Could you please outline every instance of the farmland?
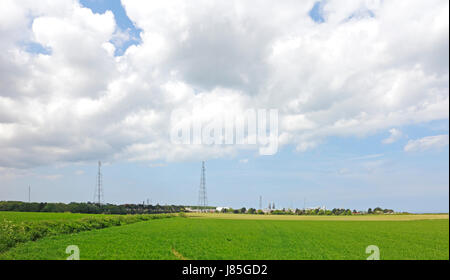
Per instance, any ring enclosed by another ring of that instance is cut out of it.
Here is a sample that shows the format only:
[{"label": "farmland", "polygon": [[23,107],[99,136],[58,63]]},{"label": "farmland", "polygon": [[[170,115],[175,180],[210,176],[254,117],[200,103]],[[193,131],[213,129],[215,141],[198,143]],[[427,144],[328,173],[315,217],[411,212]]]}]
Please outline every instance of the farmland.
[{"label": "farmland", "polygon": [[142,215],[91,215],[64,213],[35,213],[13,212],[2,212],[0,223],[0,254],[20,243],[37,240],[44,237],[65,234],[72,234],[80,232],[106,228],[116,226],[120,226],[147,220],[174,217],[170,214]]},{"label": "farmland", "polygon": [[36,221],[53,220],[53,221],[58,220],[74,220],[83,218],[97,216],[92,214],[83,214],[61,213],[45,213],[23,212],[11,212],[3,211],[5,212],[0,211],[0,222],[6,220],[16,222]]},{"label": "farmland", "polygon": [[[449,259],[449,226],[448,215],[439,215],[383,216],[349,217],[345,220],[331,217],[327,219],[304,217],[289,217],[242,215],[217,215],[195,214],[187,217],[176,217],[169,219],[153,219],[115,227],[80,232],[72,234],[60,234],[44,237],[36,241],[20,243],[0,255],[0,259],[66,259],[65,248],[69,245],[78,245],[81,259],[259,259],[352,259],[362,260],[368,258],[365,250],[368,245],[379,246],[381,259]],[[48,219],[53,215],[55,219],[64,218],[78,220],[77,214],[49,214]],[[12,216],[30,215],[29,219],[41,219],[40,214],[16,213]],[[18,221],[26,217],[16,217]]]},{"label": "farmland", "polygon": [[365,215],[343,216],[320,216],[314,215],[310,216],[306,215],[305,216],[297,215],[254,215],[236,214],[202,213],[188,213],[187,215],[192,218],[207,218],[222,219],[267,220],[277,220],[306,221],[310,220],[315,221],[400,221],[423,220],[448,219],[450,215],[446,214],[417,214],[395,215]]}]

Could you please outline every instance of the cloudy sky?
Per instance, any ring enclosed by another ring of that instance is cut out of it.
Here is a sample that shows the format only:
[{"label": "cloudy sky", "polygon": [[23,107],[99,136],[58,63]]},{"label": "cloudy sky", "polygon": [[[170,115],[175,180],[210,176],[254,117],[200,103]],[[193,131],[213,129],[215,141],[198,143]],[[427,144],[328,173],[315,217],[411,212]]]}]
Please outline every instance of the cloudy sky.
[{"label": "cloudy sky", "polygon": [[[352,0],[216,1],[60,0],[56,1],[0,0],[0,200],[28,200],[28,185],[31,185],[33,201],[86,201],[93,200],[97,160],[103,161],[105,201],[115,203],[136,203],[148,198],[154,203],[196,204],[201,162],[207,160],[207,186],[210,205],[257,207],[260,194],[265,205],[271,200],[281,207],[299,207],[320,205],[361,209],[378,206],[416,212],[449,212],[449,4],[448,0],[412,1]],[[170,141],[171,114],[178,109],[189,111],[201,107],[206,124],[214,114],[242,115],[249,108],[277,109],[279,113],[279,151],[273,156],[260,156],[257,147],[233,145],[178,145]]]}]

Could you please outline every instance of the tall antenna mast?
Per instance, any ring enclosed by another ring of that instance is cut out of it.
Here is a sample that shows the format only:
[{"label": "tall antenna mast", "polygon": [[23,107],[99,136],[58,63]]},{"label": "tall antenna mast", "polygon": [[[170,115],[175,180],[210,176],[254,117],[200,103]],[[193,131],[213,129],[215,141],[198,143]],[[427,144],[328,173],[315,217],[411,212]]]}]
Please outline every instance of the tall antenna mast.
[{"label": "tall antenna mast", "polygon": [[97,200],[97,203],[100,205],[102,203],[103,195],[102,180],[101,165],[101,161],[99,161],[98,164],[98,171],[97,176],[96,189],[95,193],[94,200]]},{"label": "tall antenna mast", "polygon": [[260,196],[259,199],[259,209],[262,210],[262,196]]},{"label": "tall antenna mast", "polygon": [[31,186],[29,186],[28,191],[28,201],[31,202]]},{"label": "tall antenna mast", "polygon": [[200,209],[206,209],[206,208],[208,205],[206,187],[205,164],[204,160],[202,163],[201,176],[200,187],[199,192],[198,205]]}]

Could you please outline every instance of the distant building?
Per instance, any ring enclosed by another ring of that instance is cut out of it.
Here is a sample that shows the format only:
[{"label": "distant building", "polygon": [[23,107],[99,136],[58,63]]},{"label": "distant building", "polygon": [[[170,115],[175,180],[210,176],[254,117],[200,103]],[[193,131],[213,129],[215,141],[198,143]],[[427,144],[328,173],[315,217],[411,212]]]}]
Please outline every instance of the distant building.
[{"label": "distant building", "polygon": [[232,208],[229,207],[216,207],[216,211],[221,212],[224,210],[228,210]]},{"label": "distant building", "polygon": [[317,206],[319,207],[306,208],[307,211],[312,211],[317,210],[321,211],[320,210],[326,211],[327,210],[326,206]]},{"label": "distant building", "polygon": [[200,213],[214,213],[215,211],[215,209],[213,208],[205,208],[207,209],[198,208],[186,207],[185,210],[189,212]]}]

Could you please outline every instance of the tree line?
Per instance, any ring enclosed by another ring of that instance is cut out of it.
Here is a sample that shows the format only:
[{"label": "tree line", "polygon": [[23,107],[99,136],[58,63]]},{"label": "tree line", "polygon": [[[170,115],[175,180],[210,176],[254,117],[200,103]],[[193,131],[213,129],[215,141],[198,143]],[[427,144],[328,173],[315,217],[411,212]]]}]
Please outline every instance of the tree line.
[{"label": "tree line", "polygon": [[64,203],[29,202],[11,201],[0,201],[0,211],[34,212],[66,212],[75,213],[98,214],[146,214],[169,213],[185,212],[185,206],[169,205],[158,205],[130,204],[117,205],[111,204],[100,204],[88,202],[86,203],[73,202],[68,204]]},{"label": "tree line", "polygon": [[321,209],[287,209],[271,210],[271,209],[263,211],[264,210],[256,210],[255,208],[251,208],[247,209],[244,207],[240,209],[235,209],[229,208],[227,209],[223,209],[219,212],[223,213],[246,214],[257,214],[264,215],[262,214],[283,215],[323,215],[330,216],[334,215],[336,216],[343,215],[348,216],[352,215],[373,214],[393,214],[395,210],[389,209],[384,209],[377,207],[373,209],[369,208],[368,211],[361,211],[346,209],[339,208],[335,208],[331,210]]},{"label": "tree line", "polygon": [[[0,201],[0,211],[33,212],[66,212],[75,213],[98,214],[148,214],[169,213],[188,212],[186,208],[195,209],[203,208],[205,207],[191,206],[167,205],[125,204],[120,205],[108,204],[99,204],[90,202],[84,203],[74,202],[66,204],[64,203],[28,202],[12,201]],[[360,211],[347,209],[335,208],[331,210],[325,209],[284,209],[274,210],[270,209],[265,211],[252,208],[248,208],[243,207],[239,209],[225,208],[219,211],[214,212],[241,214],[252,214],[293,215],[324,215],[328,216],[335,215],[345,215],[378,214],[393,214],[395,210],[389,209],[384,209],[380,207],[370,208],[366,211]],[[215,207],[209,205],[206,210],[214,211]]]}]

